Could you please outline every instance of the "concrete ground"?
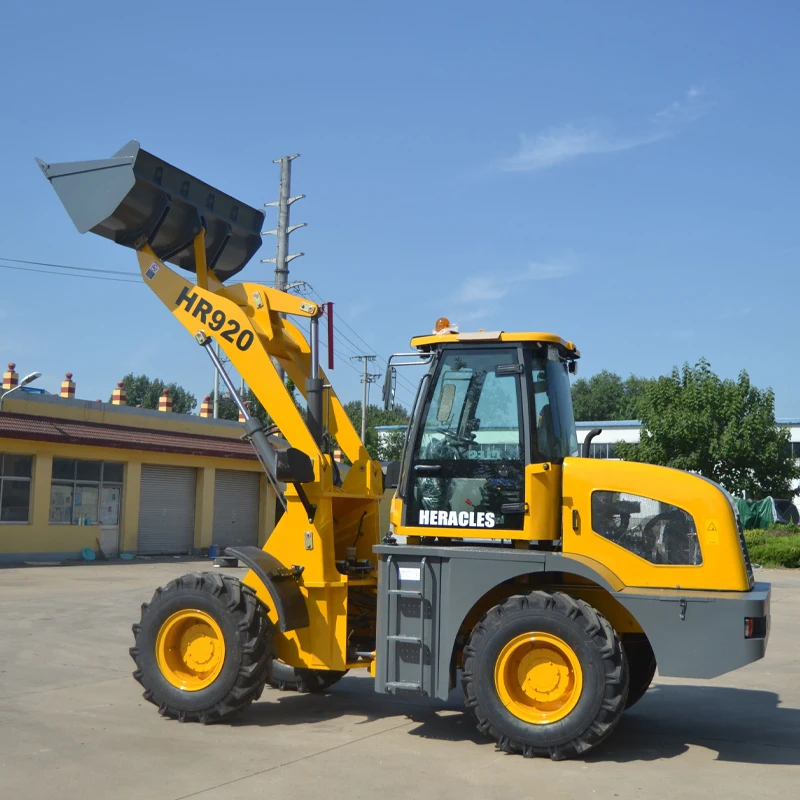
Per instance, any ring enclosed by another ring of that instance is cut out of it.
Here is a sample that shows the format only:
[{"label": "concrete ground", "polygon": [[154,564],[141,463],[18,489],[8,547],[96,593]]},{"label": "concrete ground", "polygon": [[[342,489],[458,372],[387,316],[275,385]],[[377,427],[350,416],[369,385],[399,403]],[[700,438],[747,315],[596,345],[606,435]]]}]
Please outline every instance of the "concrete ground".
[{"label": "concrete ground", "polygon": [[139,686],[130,676],[131,624],[154,587],[198,565],[170,562],[0,569],[0,798],[90,798],[233,800],[249,798],[434,797],[438,800],[478,798],[720,798],[792,798],[800,794],[800,573],[763,570],[758,579],[773,582],[773,624],[767,659],[711,682],[658,679],[643,700],[624,717],[609,743],[586,759],[557,763],[501,754],[478,734],[462,711],[462,695],[455,691],[448,704],[373,695],[369,678],[348,675],[326,697],[269,691],[234,723],[205,727],[162,719],[153,706],[142,700]]}]

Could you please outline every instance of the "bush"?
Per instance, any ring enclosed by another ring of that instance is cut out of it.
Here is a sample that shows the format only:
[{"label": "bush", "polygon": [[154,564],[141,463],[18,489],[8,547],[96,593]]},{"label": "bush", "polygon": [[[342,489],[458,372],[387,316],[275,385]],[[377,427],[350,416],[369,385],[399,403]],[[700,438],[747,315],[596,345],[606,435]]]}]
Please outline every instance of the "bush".
[{"label": "bush", "polygon": [[796,568],[800,567],[800,534],[797,526],[782,525],[767,529],[758,529],[745,531],[745,537],[751,561],[765,567],[777,567]]},{"label": "bush", "polygon": [[745,538],[748,549],[751,553],[754,547],[766,544],[769,537],[766,531],[758,529],[754,530],[745,531]]}]

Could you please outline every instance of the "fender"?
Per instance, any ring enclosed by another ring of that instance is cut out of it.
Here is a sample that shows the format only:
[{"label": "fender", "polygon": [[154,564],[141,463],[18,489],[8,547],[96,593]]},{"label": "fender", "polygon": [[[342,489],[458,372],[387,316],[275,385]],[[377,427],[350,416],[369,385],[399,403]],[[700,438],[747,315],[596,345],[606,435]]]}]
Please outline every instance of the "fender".
[{"label": "fender", "polygon": [[235,548],[226,548],[226,555],[236,558],[245,563],[262,583],[269,594],[278,617],[280,631],[284,632],[309,627],[309,618],[305,600],[292,573],[272,555],[255,546],[246,546]]}]

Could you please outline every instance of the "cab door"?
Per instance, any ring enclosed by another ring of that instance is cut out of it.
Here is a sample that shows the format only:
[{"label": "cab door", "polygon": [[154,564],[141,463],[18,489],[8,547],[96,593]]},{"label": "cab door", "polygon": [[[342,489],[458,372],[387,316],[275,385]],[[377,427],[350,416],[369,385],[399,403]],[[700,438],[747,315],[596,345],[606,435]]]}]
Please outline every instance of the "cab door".
[{"label": "cab door", "polygon": [[464,348],[443,349],[427,401],[421,410],[421,421],[416,430],[406,484],[404,534],[409,535],[466,538],[524,538],[526,492],[525,467],[530,457],[530,446],[523,421],[528,405],[527,392],[523,391],[524,367],[521,348]]},{"label": "cab door", "polygon": [[538,344],[526,350],[526,371],[530,377],[530,403],[531,411],[532,459],[526,470],[526,482],[529,512],[526,522],[526,538],[539,541],[551,541],[561,537],[561,518],[562,470],[563,458],[577,448],[567,368],[554,347]]}]

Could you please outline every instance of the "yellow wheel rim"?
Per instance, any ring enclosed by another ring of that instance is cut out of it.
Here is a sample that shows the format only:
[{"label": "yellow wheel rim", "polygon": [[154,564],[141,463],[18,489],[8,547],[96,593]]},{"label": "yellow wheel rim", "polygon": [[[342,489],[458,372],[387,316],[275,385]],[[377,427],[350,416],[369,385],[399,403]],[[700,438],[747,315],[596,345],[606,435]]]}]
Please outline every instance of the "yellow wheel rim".
[{"label": "yellow wheel rim", "polygon": [[225,658],[225,647],[223,634],[217,622],[207,613],[194,609],[187,609],[172,614],[163,624],[156,640],[156,658],[161,673],[170,684],[184,691],[199,691],[211,685],[218,676],[223,666]]},{"label": "yellow wheel rim", "polygon": [[532,724],[550,724],[565,718],[575,707],[580,699],[583,683],[582,671],[578,657],[570,646],[557,636],[539,632],[522,634],[509,641],[499,655],[495,668],[495,686],[502,703],[515,717]]}]

